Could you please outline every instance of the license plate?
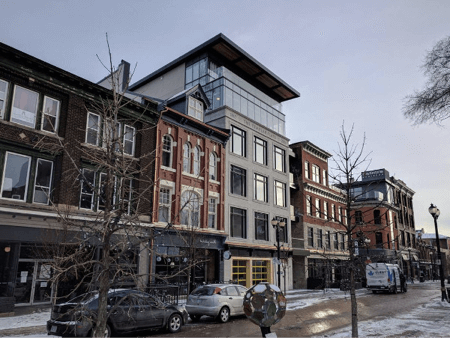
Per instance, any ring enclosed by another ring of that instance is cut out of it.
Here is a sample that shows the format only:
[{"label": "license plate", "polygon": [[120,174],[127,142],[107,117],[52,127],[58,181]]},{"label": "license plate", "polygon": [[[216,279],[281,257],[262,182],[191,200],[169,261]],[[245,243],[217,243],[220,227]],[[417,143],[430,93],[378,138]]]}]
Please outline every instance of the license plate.
[{"label": "license plate", "polygon": [[56,326],[52,326],[50,331],[52,332],[56,332],[57,331],[57,327]]}]

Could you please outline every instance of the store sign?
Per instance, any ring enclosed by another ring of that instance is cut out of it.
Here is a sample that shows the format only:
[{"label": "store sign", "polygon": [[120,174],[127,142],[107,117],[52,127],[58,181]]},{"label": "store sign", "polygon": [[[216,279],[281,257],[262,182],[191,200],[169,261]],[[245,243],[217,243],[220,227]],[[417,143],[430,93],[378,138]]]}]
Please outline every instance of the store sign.
[{"label": "store sign", "polygon": [[380,178],[384,177],[385,171],[384,169],[378,169],[380,170],[367,171],[362,173],[362,177],[363,179],[376,178]]}]

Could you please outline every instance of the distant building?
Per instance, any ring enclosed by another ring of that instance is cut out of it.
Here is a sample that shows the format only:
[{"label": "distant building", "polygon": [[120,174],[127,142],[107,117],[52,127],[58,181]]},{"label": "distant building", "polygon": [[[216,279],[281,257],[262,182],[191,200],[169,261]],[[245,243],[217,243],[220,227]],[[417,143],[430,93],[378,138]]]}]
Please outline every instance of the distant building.
[{"label": "distant building", "polygon": [[[423,227],[421,230],[417,230],[417,247],[420,252],[420,273],[428,279],[437,278],[440,276],[439,263],[439,259],[437,251],[436,234],[434,233],[425,233]],[[439,241],[444,275],[445,279],[450,273],[450,237],[440,234],[439,235]]]},{"label": "distant building", "polygon": [[402,181],[390,175],[386,169],[378,169],[361,173],[361,180],[353,182],[351,191],[353,202],[352,206],[355,211],[352,216],[358,226],[357,230],[362,238],[371,240],[360,248],[359,254],[366,256],[369,261],[376,261],[395,262],[401,265],[406,277],[417,277],[418,250],[416,243],[416,235],[413,206],[413,196],[415,192]]},{"label": "distant building", "polygon": [[290,157],[290,168],[292,177],[291,184],[291,205],[293,209],[291,221],[292,235],[294,288],[312,288],[338,286],[344,274],[342,261],[348,259],[347,239],[344,226],[348,223],[345,206],[345,200],[340,189],[330,186],[328,179],[328,160],[332,155],[308,141],[303,141],[289,145],[296,157]]}]

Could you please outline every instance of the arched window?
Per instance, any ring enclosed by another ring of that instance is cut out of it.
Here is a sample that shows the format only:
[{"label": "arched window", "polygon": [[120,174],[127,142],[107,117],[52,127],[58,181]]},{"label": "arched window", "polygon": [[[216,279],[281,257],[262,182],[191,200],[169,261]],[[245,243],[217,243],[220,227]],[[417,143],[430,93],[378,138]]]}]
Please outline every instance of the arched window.
[{"label": "arched window", "polygon": [[210,153],[209,164],[209,178],[212,180],[217,180],[217,158],[214,152],[212,152]]},{"label": "arched window", "polygon": [[200,221],[199,217],[200,213],[200,206],[199,199],[198,195],[194,192],[190,191],[185,191],[181,196],[181,224],[194,227],[198,227],[200,225]]},{"label": "arched window", "polygon": [[183,171],[189,173],[190,173],[190,169],[191,165],[190,160],[190,150],[191,148],[188,142],[183,145]]},{"label": "arched window", "polygon": [[199,147],[198,146],[194,148],[193,159],[193,174],[197,176],[200,176],[200,167],[201,169],[200,162],[200,156],[201,152]]},{"label": "arched window", "polygon": [[166,167],[172,167],[172,140],[171,136],[167,135],[164,135],[163,139],[162,150],[162,165]]}]

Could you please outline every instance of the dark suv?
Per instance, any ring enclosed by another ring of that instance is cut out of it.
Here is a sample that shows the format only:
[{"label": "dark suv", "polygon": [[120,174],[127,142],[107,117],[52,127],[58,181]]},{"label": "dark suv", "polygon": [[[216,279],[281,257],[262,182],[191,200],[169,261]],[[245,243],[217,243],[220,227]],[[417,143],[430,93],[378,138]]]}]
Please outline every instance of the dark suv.
[{"label": "dark suv", "polygon": [[[173,333],[178,332],[187,321],[188,315],[184,306],[167,304],[163,303],[154,297],[146,293],[135,290],[121,289],[110,290],[108,294],[108,310],[109,314],[105,336],[109,337],[113,334],[117,334],[144,330],[164,328]],[[51,319],[47,323],[47,331],[49,335],[85,337],[91,335],[96,319],[98,308],[98,292],[95,291],[81,295],[65,303],[54,305],[51,314]]]}]

